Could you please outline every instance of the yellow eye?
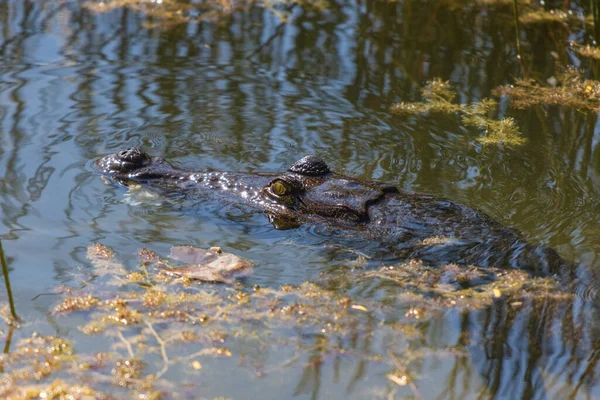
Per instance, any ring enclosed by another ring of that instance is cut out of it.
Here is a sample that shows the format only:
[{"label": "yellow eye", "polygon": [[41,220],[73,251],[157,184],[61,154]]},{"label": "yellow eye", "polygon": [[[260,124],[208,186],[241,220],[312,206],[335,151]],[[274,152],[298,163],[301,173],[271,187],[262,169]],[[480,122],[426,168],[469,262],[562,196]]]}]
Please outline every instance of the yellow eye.
[{"label": "yellow eye", "polygon": [[279,196],[283,196],[290,193],[291,190],[290,185],[282,181],[277,181],[273,183],[272,182],[271,188],[272,192],[276,195]]}]

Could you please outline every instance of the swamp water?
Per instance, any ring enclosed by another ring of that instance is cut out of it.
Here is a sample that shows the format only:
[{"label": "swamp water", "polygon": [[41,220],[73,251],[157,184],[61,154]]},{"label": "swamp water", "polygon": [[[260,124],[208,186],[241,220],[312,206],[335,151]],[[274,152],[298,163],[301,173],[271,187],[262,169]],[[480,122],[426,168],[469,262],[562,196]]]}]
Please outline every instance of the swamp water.
[{"label": "swamp water", "polygon": [[[520,1],[522,61],[517,58],[512,1],[490,0],[315,2],[33,1],[9,0],[0,3],[0,237],[19,323],[11,320],[6,290],[0,290],[5,319],[0,328],[5,353],[0,359],[0,396],[12,398],[106,398],[309,398],[314,399],[593,398],[600,397],[600,326],[597,277],[600,264],[600,131],[598,125],[600,70],[592,40],[594,30],[589,2]],[[444,278],[457,271],[389,260],[361,243],[338,241],[316,226],[277,232],[263,215],[209,205],[199,207],[106,183],[91,166],[99,156],[135,145],[187,168],[251,171],[281,171],[304,154],[320,154],[336,172],[395,184],[404,189],[437,194],[476,208],[521,231],[531,242],[549,246],[580,266],[572,275],[586,283],[569,292],[557,287],[554,279],[531,279],[518,271],[495,271],[499,280],[472,290],[460,290]],[[207,284],[175,279],[152,267],[148,257],[166,257],[175,245],[219,246],[256,264],[253,273],[233,284]]]}]

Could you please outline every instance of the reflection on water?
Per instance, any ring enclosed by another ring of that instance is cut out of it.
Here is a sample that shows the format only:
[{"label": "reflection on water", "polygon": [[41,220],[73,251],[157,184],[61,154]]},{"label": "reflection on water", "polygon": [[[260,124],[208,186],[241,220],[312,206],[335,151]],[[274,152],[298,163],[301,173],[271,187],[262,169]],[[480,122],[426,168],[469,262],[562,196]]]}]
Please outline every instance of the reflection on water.
[{"label": "reflection on water", "polygon": [[[396,184],[405,189],[435,193],[480,209],[506,224],[522,230],[530,241],[553,247],[565,258],[581,264],[577,276],[590,284],[570,299],[499,299],[485,308],[434,308],[436,298],[419,306],[426,312],[415,319],[415,302],[392,285],[346,283],[330,289],[386,309],[357,320],[356,335],[341,337],[315,329],[281,331],[277,339],[299,341],[298,350],[277,353],[277,347],[229,337],[234,356],[227,362],[206,360],[203,396],[255,397],[356,398],[412,395],[427,398],[503,397],[526,398],[580,398],[598,396],[598,309],[586,298],[594,296],[600,249],[600,152],[597,115],[557,106],[538,106],[515,112],[503,98],[491,118],[513,116],[527,142],[519,147],[484,146],[476,140],[485,132],[464,125],[454,116],[432,114],[402,118],[392,116],[389,106],[400,101],[419,101],[424,82],[437,78],[450,81],[462,104],[493,96],[491,90],[523,76],[515,54],[511,1],[364,1],[350,4],[323,1],[323,8],[297,4],[263,6],[252,3],[175,24],[160,25],[159,2],[146,14],[132,7],[119,7],[100,13],[75,1],[0,1],[0,233],[19,314],[27,323],[20,331],[2,330],[17,341],[33,332],[69,336],[80,350],[103,351],[102,345],[76,331],[77,321],[56,319],[48,313],[59,299],[49,294],[60,284],[81,285],[73,274],[91,272],[84,251],[90,243],[101,242],[116,249],[130,268],[137,268],[132,255],[142,246],[164,253],[174,244],[219,245],[260,265],[243,287],[297,284],[346,270],[358,249],[341,249],[308,229],[284,232],[273,230],[264,216],[239,212],[213,217],[208,210],[194,211],[162,202],[131,205],[123,188],[104,184],[89,165],[98,156],[135,144],[187,167],[253,171],[280,171],[304,154],[318,153],[337,171]],[[570,11],[561,23],[525,24],[521,30],[527,75],[544,84],[569,64],[582,68],[587,78],[599,79],[597,66],[566,45],[571,41],[588,44],[588,28],[577,16],[590,14],[588,2],[547,1],[542,7]],[[385,375],[396,369],[387,351],[397,354],[419,391],[389,381]],[[263,365],[272,372],[257,379],[255,365]],[[394,330],[392,324],[410,319],[410,329]],[[324,340],[352,353],[333,352]],[[252,354],[251,361],[239,363],[240,354]],[[369,261],[370,268],[378,268],[377,260]]]}]

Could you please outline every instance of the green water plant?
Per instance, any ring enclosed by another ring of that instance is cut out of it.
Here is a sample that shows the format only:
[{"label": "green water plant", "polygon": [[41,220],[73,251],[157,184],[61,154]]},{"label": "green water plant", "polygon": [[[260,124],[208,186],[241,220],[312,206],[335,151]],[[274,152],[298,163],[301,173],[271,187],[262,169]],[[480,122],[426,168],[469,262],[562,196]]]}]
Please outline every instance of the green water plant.
[{"label": "green water plant", "polygon": [[[21,338],[12,352],[0,356],[0,364],[4,372],[0,378],[0,397],[10,399],[57,398],[88,399],[117,397],[150,399],[195,396],[199,388],[192,383],[213,367],[250,369],[255,377],[278,373],[283,369],[295,367],[301,371],[298,391],[310,387],[321,369],[343,356],[348,364],[353,359],[362,370],[371,364],[383,367],[382,384],[388,383],[388,390],[406,390],[404,394],[420,397],[418,375],[413,371],[427,356],[466,357],[460,349],[428,349],[419,344],[430,322],[450,310],[484,309],[499,301],[522,310],[540,302],[546,308],[551,300],[561,305],[572,295],[559,290],[553,278],[532,278],[522,271],[449,265],[433,268],[415,260],[369,270],[362,259],[353,267],[322,275],[314,282],[274,287],[246,287],[237,280],[228,285],[207,283],[171,274],[163,267],[171,262],[148,250],[140,250],[138,266],[129,270],[116,257],[115,251],[97,243],[87,249],[93,279],[75,280],[73,287],[63,286],[49,316],[63,326],[78,325],[81,333],[65,338],[35,334]],[[370,349],[374,335],[384,335],[386,348]],[[423,246],[448,242],[448,238],[434,237],[424,241]],[[96,338],[78,347],[77,335]],[[179,377],[177,383],[172,382],[171,370]],[[278,354],[274,361],[263,355]]]},{"label": "green water plant", "polygon": [[576,44],[577,43],[571,43],[571,48],[582,57],[590,58],[598,60],[600,60],[600,48],[596,46],[586,45],[585,46]]},{"label": "green water plant", "polygon": [[143,25],[148,28],[169,28],[192,22],[198,23],[205,21],[220,22],[238,12],[244,11],[252,6],[257,5],[269,10],[283,22],[287,21],[289,10],[285,7],[300,4],[309,9],[321,10],[327,7],[327,3],[323,0],[315,1],[291,1],[277,2],[269,0],[244,0],[240,1],[214,0],[195,2],[179,0],[87,0],[82,5],[92,13],[99,14],[106,13],[116,9],[128,9],[147,17]]},{"label": "green water plant", "polygon": [[83,6],[90,11],[97,14],[110,12],[112,10],[125,8],[142,14],[149,18],[144,24],[147,28],[158,27],[171,27],[190,22],[199,22],[209,20],[217,20],[236,11],[235,9],[240,4],[245,6],[246,2],[234,3],[226,1],[212,1],[197,3],[178,1],[180,0],[119,0],[101,1],[91,0],[83,3]]},{"label": "green water plant", "polygon": [[514,119],[510,118],[493,119],[488,116],[497,109],[497,102],[492,99],[485,98],[480,101],[467,104],[458,104],[454,102],[456,95],[449,82],[436,78],[424,85],[421,91],[424,102],[400,102],[391,106],[391,112],[399,116],[411,116],[429,113],[458,114],[463,124],[485,130],[485,134],[476,140],[483,144],[503,144],[511,146],[517,146],[525,143],[526,139],[522,137]]},{"label": "green water plant", "polygon": [[570,11],[566,11],[559,9],[553,9],[549,10],[539,7],[530,10],[519,17],[519,22],[526,25],[538,24],[561,23],[570,25],[577,24],[583,24],[583,18]]},{"label": "green water plant", "polygon": [[516,109],[526,109],[535,106],[554,105],[567,107],[571,107],[583,112],[596,112],[600,111],[600,81],[585,79],[580,71],[575,68],[567,68],[555,76],[553,84],[543,84],[531,79],[517,79],[514,84],[501,86],[492,91],[495,95],[508,97],[510,101],[510,106]]}]

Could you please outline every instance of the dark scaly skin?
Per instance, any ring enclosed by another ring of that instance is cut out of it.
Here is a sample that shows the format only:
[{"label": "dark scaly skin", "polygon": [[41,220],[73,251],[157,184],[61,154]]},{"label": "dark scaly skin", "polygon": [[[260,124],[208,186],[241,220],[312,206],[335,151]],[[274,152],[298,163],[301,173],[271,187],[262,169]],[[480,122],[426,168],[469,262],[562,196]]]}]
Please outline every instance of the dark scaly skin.
[{"label": "dark scaly skin", "polygon": [[204,196],[231,203],[243,203],[267,214],[276,229],[288,229],[307,223],[324,224],[367,239],[389,244],[396,257],[421,259],[433,264],[454,262],[463,265],[510,267],[525,269],[535,275],[546,276],[556,274],[570,265],[552,249],[528,244],[516,230],[507,228],[484,214],[464,205],[435,196],[401,191],[393,186],[371,181],[364,181],[332,173],[323,160],[315,156],[307,156],[295,163],[285,173],[246,173],[184,170],[174,167],[160,157],[151,157],[137,149],[128,149],[101,158],[96,164],[103,174],[125,185],[134,182],[165,193],[181,193],[187,196]]}]

